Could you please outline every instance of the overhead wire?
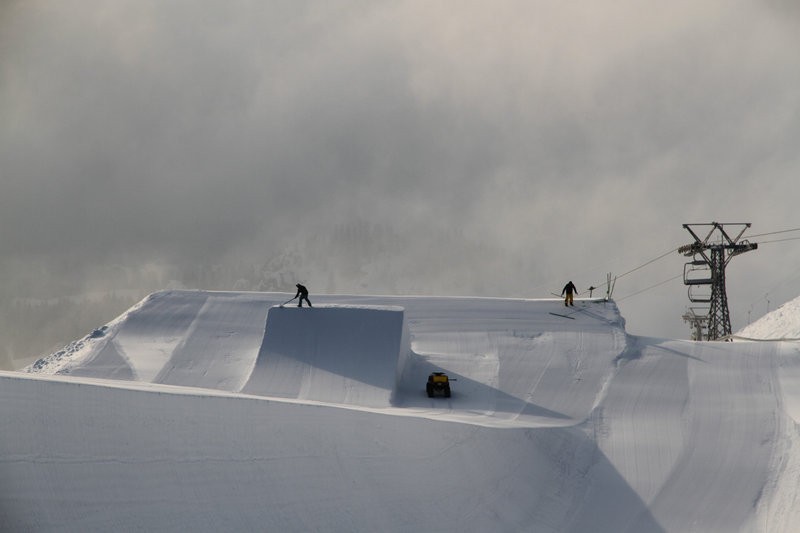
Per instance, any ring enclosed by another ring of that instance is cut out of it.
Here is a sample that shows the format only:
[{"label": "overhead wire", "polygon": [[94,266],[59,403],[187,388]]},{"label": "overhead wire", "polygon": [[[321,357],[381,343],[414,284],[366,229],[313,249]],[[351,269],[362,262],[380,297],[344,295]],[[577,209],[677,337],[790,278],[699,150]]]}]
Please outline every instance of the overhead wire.
[{"label": "overhead wire", "polygon": [[768,241],[761,241],[757,244],[765,244],[781,242],[796,240],[800,240],[800,237],[788,237],[790,238],[779,239]]},{"label": "overhead wire", "polygon": [[[615,276],[614,281],[628,275],[633,273],[671,254],[677,252],[679,248],[675,247],[664,253],[638,266],[619,275]],[[597,284],[597,288],[608,282],[601,282]],[[591,287],[596,288],[594,284],[591,285]]]},{"label": "overhead wire", "polygon": [[800,231],[800,228],[795,228],[793,229],[789,229],[777,231],[745,236],[748,239],[765,236],[778,234],[791,232]]},{"label": "overhead wire", "polygon": [[[615,280],[639,270],[679,250],[679,246],[637,267],[617,276]],[[683,276],[683,274],[679,274],[673,277],[646,288],[640,290],[629,295],[617,299],[618,302],[650,290],[674,280]],[[789,229],[770,232],[747,236],[748,239],[765,236],[781,234],[800,231],[800,228]],[[760,242],[757,244],[766,244],[789,241],[796,240],[800,240],[800,237],[790,237],[786,238]]]},{"label": "overhead wire", "polygon": [[632,273],[661,259],[679,250],[677,247],[665,253],[637,267],[615,277],[618,279]]},{"label": "overhead wire", "polygon": [[[615,276],[614,281],[637,271],[678,251],[681,247],[676,247],[638,266],[619,275]],[[621,301],[653,289],[683,276],[683,272],[668,279],[618,299],[616,301]],[[793,232],[800,231],[800,228],[789,229],[746,236],[747,239]],[[796,240],[800,240],[800,237],[791,237],[787,238],[760,242],[757,244],[766,244]],[[594,289],[602,285],[608,281],[598,283],[597,287],[593,284],[589,286]]]},{"label": "overhead wire", "polygon": [[621,298],[617,298],[616,301],[619,302],[655,288],[670,282],[683,276],[682,273],[668,279],[633,293],[625,296]]}]

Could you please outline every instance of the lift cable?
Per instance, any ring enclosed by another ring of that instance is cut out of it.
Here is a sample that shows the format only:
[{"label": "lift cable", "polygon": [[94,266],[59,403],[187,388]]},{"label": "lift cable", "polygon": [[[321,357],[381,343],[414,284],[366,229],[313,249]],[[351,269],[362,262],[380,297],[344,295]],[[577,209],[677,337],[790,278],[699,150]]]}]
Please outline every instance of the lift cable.
[{"label": "lift cable", "polygon": [[[676,247],[638,266],[619,275],[615,276],[615,280],[635,272],[678,251],[680,247]],[[747,236],[748,239],[765,236],[800,231],[800,228],[789,229]],[[637,292],[616,300],[619,301],[629,298],[678,278],[684,274],[679,275]],[[761,241],[757,244],[766,244],[789,241],[796,240],[800,240],[800,237],[790,237],[786,238],[767,241]],[[602,286],[605,282],[590,285],[596,287]]]},{"label": "lift cable", "polygon": [[621,298],[616,298],[615,301],[619,302],[640,294],[670,282],[683,276],[682,273],[668,279],[633,293],[625,296]]},{"label": "lift cable", "polygon": [[[627,271],[622,274],[615,276],[614,281],[627,275],[637,271],[645,267],[678,251],[678,247],[676,247],[632,269]],[[593,288],[597,288],[607,283],[608,282],[600,282],[595,285],[593,284],[589,286]]]},{"label": "lift cable", "polygon": [[617,280],[618,279],[632,273],[661,259],[667,256],[676,252],[679,249],[676,247],[661,255],[635,268],[617,276]]},{"label": "lift cable", "polygon": [[[646,262],[641,265],[634,268],[617,276],[616,275],[616,280],[637,271],[665,257],[678,251],[680,247],[676,247],[662,254],[657,257]],[[791,229],[759,234],[747,237],[750,238],[791,232],[800,231],[800,227],[799,228]],[[786,238],[767,241],[761,241],[757,244],[765,244],[789,241],[796,240],[800,240],[800,237],[790,237]],[[653,286],[651,288],[659,286],[659,285],[667,282],[665,281]],[[680,277],[679,275],[667,281]],[[639,293],[635,293],[626,297],[626,298],[634,295]]]},{"label": "lift cable", "polygon": [[791,237],[787,238],[779,239],[768,241],[761,241],[757,244],[765,244],[781,242],[796,240],[800,240],[800,237]]},{"label": "lift cable", "polygon": [[791,232],[800,231],[800,228],[795,228],[793,229],[782,230],[778,231],[765,233],[745,236],[748,239],[765,236],[778,234]]}]

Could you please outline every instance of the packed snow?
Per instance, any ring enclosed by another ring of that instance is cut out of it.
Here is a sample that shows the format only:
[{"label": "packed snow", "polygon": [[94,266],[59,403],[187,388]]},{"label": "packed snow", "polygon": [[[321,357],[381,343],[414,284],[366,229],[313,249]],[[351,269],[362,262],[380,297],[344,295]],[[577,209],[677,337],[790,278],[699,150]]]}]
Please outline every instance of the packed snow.
[{"label": "packed snow", "polygon": [[[800,344],[793,342],[692,342],[630,336],[613,301],[579,300],[570,308],[558,300],[377,296],[310,295],[315,307],[280,306],[292,295],[273,293],[167,291],[155,293],[123,315],[22,372],[0,372],[0,398],[5,426],[0,441],[0,531],[542,531],[547,532],[800,531],[800,431]],[[444,371],[452,378],[452,398],[427,398],[424,381],[432,371]]]},{"label": "packed snow", "polygon": [[755,322],[745,327],[738,332],[737,336],[744,338],[763,340],[778,340],[785,339],[800,340],[800,296],[785,303],[776,309],[768,313]]}]

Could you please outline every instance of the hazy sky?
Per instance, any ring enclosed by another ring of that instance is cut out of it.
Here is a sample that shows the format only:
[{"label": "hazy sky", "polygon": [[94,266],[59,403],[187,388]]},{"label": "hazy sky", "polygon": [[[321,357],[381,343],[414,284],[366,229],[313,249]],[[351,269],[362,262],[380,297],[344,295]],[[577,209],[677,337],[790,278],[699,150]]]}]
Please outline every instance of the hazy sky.
[{"label": "hazy sky", "polygon": [[[605,272],[623,273],[691,239],[680,224],[692,222],[752,222],[754,234],[800,227],[800,9],[794,0],[557,1],[336,1],[4,0],[0,12],[0,257],[13,258],[78,256],[88,263],[127,253],[142,260],[195,260],[254,253],[355,216],[415,233],[431,228],[459,228],[474,241],[495,243],[510,259],[537,266],[535,275],[507,280],[525,296],[547,296],[572,277],[580,290],[605,278]],[[729,299],[741,327],[751,309],[755,316],[800,293],[800,241],[765,244],[757,251],[733,260],[728,270]],[[688,302],[680,280],[619,303],[633,333],[686,336],[679,317]],[[616,294],[621,298],[680,273],[684,260],[676,254],[638,275],[620,279]]]}]

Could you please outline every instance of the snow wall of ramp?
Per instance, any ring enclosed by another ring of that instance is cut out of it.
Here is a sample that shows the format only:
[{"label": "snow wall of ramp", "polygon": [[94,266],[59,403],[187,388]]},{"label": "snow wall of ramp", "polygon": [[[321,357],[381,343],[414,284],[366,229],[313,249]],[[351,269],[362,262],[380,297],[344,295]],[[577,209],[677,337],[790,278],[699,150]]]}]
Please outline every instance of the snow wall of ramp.
[{"label": "snow wall of ramp", "polygon": [[395,306],[326,306],[310,308],[293,307],[270,307],[267,317],[263,341],[249,379],[240,392],[248,394],[373,407],[386,407],[392,405],[398,383],[410,354],[410,343],[404,308]]}]

